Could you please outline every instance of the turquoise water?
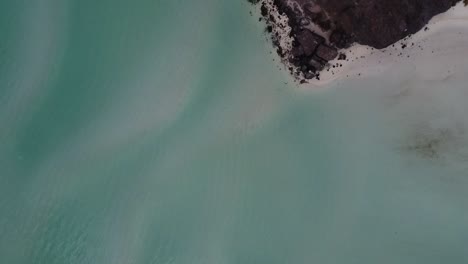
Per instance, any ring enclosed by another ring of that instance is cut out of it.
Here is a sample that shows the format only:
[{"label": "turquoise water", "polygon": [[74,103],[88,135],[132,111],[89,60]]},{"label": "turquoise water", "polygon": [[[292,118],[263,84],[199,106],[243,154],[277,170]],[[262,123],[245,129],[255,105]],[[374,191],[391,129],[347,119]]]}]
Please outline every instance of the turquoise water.
[{"label": "turquoise water", "polygon": [[468,263],[468,147],[467,68],[462,55],[453,64],[452,73],[440,79],[418,80],[414,64],[391,68],[382,76],[334,82],[324,89],[304,89],[289,81],[287,74],[278,68],[260,24],[248,13],[252,7],[243,1],[83,0],[8,0],[0,3],[0,263],[151,263],[232,264],[287,263]]}]

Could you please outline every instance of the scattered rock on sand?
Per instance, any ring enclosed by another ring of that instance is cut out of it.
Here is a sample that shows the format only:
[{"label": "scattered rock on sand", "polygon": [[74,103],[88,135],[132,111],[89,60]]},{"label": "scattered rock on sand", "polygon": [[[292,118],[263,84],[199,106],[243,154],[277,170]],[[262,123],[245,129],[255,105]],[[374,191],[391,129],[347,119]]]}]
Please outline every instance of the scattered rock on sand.
[{"label": "scattered rock on sand", "polygon": [[[354,43],[366,45],[379,49],[384,48],[421,30],[432,17],[447,10],[461,0],[247,0],[253,4],[260,3],[262,16],[267,23],[267,31],[271,33],[273,42],[284,62],[291,65],[289,68],[295,77],[308,79],[315,78],[319,79],[319,72],[325,68],[328,62],[337,58],[341,60],[347,59],[344,54],[339,55],[339,50],[349,47]],[[468,0],[463,1],[468,5]]]}]

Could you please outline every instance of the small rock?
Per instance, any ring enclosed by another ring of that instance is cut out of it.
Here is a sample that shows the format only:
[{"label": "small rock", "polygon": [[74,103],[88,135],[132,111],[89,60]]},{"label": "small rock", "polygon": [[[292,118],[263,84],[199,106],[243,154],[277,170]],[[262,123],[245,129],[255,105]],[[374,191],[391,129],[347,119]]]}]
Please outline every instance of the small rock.
[{"label": "small rock", "polygon": [[314,57],[309,60],[308,65],[309,65],[315,69],[315,70],[319,71],[323,69],[325,64],[326,63],[324,63],[318,58],[314,58]]},{"label": "small rock", "polygon": [[321,45],[319,46],[318,47],[316,53],[317,56],[327,61],[333,60],[334,59],[338,56],[338,52],[336,49],[326,45]]},{"label": "small rock", "polygon": [[263,2],[260,9],[261,10],[261,14],[264,18],[265,17],[268,15],[268,10],[265,4]]},{"label": "small rock", "polygon": [[296,47],[292,47],[291,53],[294,57],[298,57],[304,55],[304,51],[302,46],[298,46]]},{"label": "small rock", "polygon": [[324,38],[308,30],[301,30],[297,35],[297,40],[299,44],[303,47],[304,53],[307,57],[313,54],[318,46],[326,41],[325,40]]},{"label": "small rock", "polygon": [[304,75],[304,78],[307,79],[312,79],[316,76],[315,75],[314,73],[309,71],[310,72],[306,72]]}]

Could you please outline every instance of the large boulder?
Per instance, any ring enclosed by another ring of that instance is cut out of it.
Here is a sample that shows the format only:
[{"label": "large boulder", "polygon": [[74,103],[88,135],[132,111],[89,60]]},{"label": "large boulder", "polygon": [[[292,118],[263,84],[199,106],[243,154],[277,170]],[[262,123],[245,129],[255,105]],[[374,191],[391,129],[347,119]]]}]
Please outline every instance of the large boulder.
[{"label": "large boulder", "polygon": [[[355,42],[371,46],[377,48],[384,48],[407,36],[416,32],[423,28],[432,17],[447,10],[461,0],[278,0],[289,3],[294,2],[306,11],[311,10],[312,7],[320,12],[319,17],[328,19],[332,25],[331,29],[345,33],[349,42]],[[304,12],[312,21],[318,15],[311,12]]]}]

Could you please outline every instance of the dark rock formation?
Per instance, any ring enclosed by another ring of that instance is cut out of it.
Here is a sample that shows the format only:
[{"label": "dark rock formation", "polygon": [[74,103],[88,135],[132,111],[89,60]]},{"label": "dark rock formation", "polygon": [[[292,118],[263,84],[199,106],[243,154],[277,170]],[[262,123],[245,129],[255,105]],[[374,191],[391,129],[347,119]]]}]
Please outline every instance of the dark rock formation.
[{"label": "dark rock formation", "polygon": [[299,51],[295,54],[300,55],[311,56],[321,44],[325,42],[324,38],[308,30],[304,29],[296,33],[296,39],[298,44],[296,51]]},{"label": "dark rock formation", "polygon": [[352,41],[377,48],[384,48],[409,35],[415,33],[424,27],[432,17],[447,10],[460,0],[310,0],[308,5],[314,4],[320,6],[322,12],[331,22],[334,26],[335,30],[339,30],[348,36]]},{"label": "dark rock formation", "polygon": [[[280,46],[278,53],[297,68],[292,70],[296,76],[301,76],[307,79],[312,78],[319,78],[319,73],[325,66],[327,62],[336,58],[346,59],[343,54],[339,54],[338,49],[346,48],[355,43],[363,44],[379,49],[384,48],[422,29],[432,17],[447,10],[461,0],[269,0],[247,0],[252,3],[261,3],[261,12],[268,25],[268,31],[271,32],[277,22],[276,18],[269,13],[271,5],[282,14],[287,16],[291,30],[290,35],[293,39],[291,51],[286,55]],[[277,38],[277,33],[273,44],[279,46]]]},{"label": "dark rock formation", "polygon": [[338,55],[338,51],[336,49],[326,45],[321,45],[317,47],[315,54],[322,59],[328,61],[335,59]]}]

